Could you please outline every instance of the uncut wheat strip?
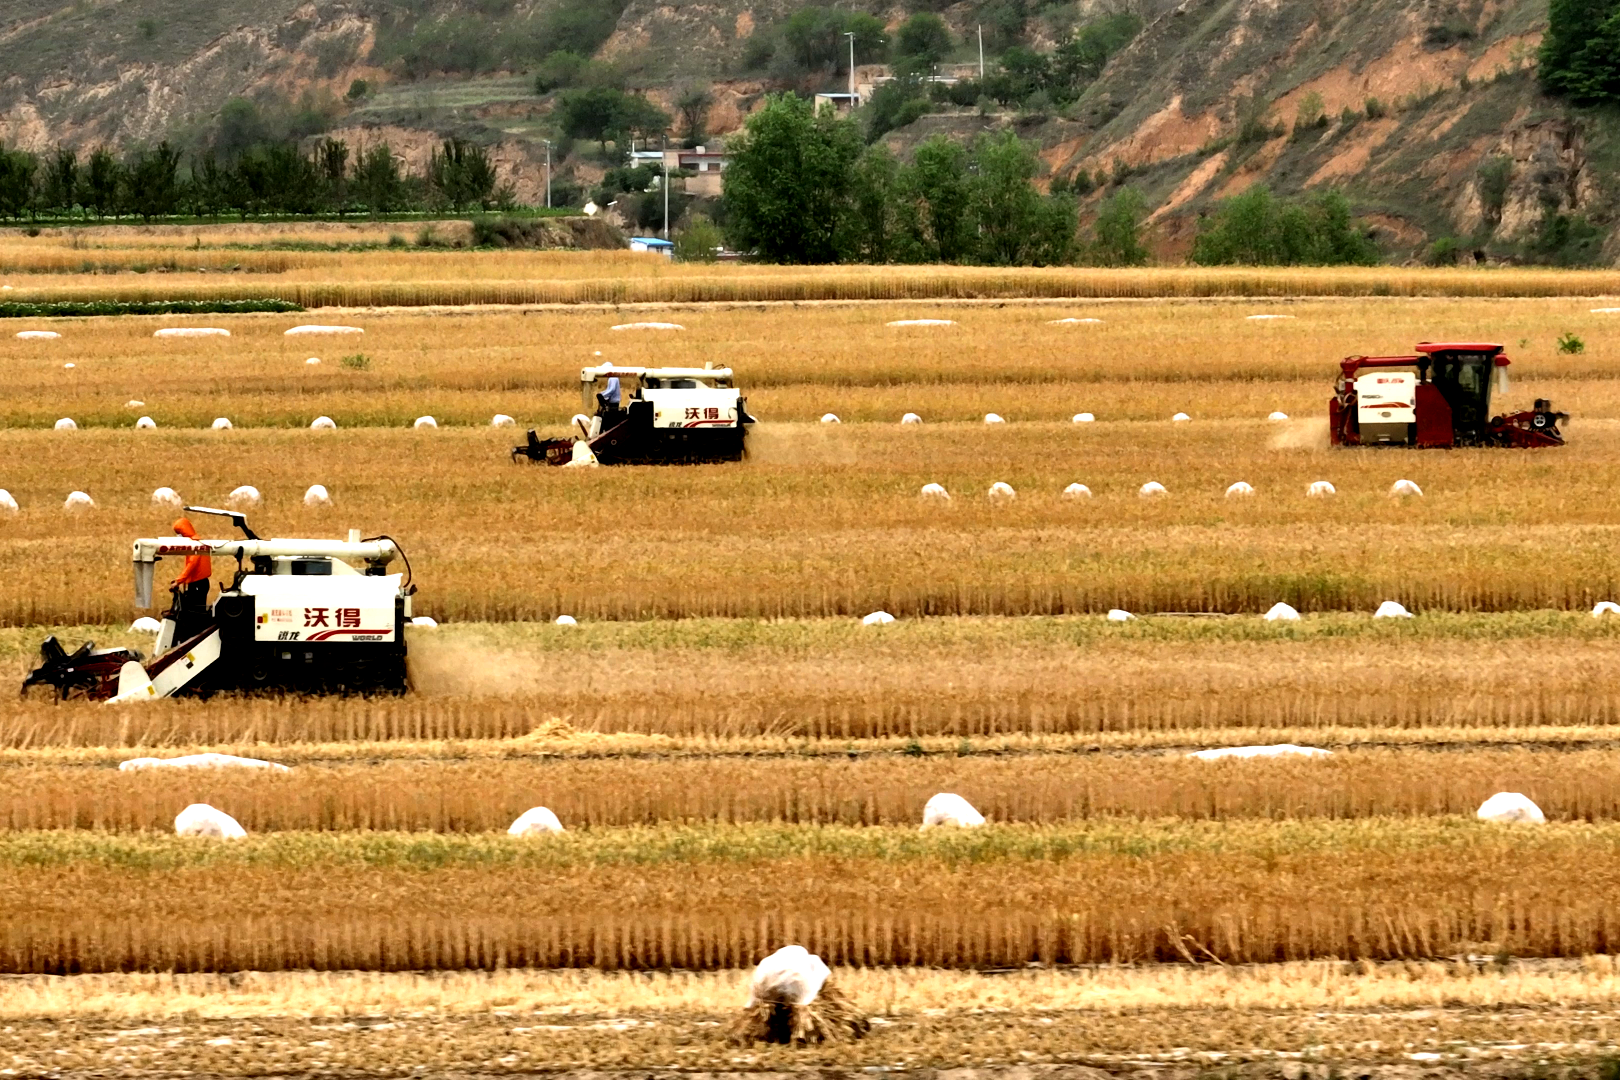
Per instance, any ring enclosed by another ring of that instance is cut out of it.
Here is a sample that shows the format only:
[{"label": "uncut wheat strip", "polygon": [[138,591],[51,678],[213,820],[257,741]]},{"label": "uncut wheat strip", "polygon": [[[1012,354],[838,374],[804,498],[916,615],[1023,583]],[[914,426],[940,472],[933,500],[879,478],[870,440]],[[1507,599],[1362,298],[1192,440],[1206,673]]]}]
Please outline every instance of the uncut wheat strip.
[{"label": "uncut wheat strip", "polygon": [[[444,850],[413,841],[407,859],[422,866],[387,865],[383,848],[356,848],[342,860],[292,865],[253,840],[180,859],[151,848],[166,873],[84,859],[70,863],[84,893],[40,889],[57,860],[0,866],[0,970],[23,973],[81,970],[244,970],[530,966],[614,969],[711,968],[717,957],[753,955],[785,940],[801,942],[832,962],[957,968],[1017,967],[1027,963],[1139,962],[1204,956],[1232,962],[1358,955],[1373,959],[1454,955],[1483,943],[1515,955],[1577,956],[1589,953],[1611,933],[1615,830],[1541,828],[1530,834],[1450,825],[1449,833],[1387,821],[1351,831],[1289,826],[1196,847],[1178,845],[1175,833],[1115,837],[1138,852],[1059,840],[1031,847],[1003,828],[945,845],[936,856],[897,858],[915,832],[888,841],[889,855],[790,854],[767,843],[754,858],[739,858],[744,849],[708,848],[712,862],[684,842],[679,860],[575,863],[565,840],[534,845],[514,856],[480,844],[446,864]],[[1509,857],[1521,873],[1507,880],[1491,873]],[[236,897],[255,897],[246,915]]]},{"label": "uncut wheat strip", "polygon": [[939,790],[959,793],[995,821],[1047,824],[1116,817],[1196,820],[1414,817],[1469,814],[1497,790],[1521,791],[1555,820],[1620,820],[1620,765],[1612,751],[1453,751],[1441,757],[1418,750],[1343,750],[1329,760],[1195,761],[1182,756],[1113,758],[1062,756],[777,760],[737,759],[618,760],[435,762],[300,766],[291,773],[265,777],[230,770],[125,772],[77,767],[14,767],[0,771],[0,828],[31,829],[163,830],[178,807],[200,802],[225,808],[251,832],[337,830],[483,833],[501,830],[536,802],[553,809],[570,828],[650,825],[673,822],[787,822],[800,824],[902,826],[922,821],[924,803]]}]

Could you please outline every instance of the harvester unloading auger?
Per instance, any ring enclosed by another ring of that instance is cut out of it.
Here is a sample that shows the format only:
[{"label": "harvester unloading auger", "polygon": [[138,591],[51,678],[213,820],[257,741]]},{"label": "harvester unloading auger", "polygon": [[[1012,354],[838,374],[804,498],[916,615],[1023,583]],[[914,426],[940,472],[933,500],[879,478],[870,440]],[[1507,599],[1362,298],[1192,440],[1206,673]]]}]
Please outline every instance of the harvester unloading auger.
[{"label": "harvester unloading auger", "polygon": [[756,422],[746,411],[744,396],[734,387],[730,368],[650,368],[607,364],[582,369],[580,376],[584,413],[572,417],[580,438],[540,439],[534,429],[528,430],[526,443],[512,449],[512,458],[563,466],[573,464],[662,464],[737,461],[744,455],[747,426]]},{"label": "harvester unloading auger", "polygon": [[238,512],[186,506],[189,512],[225,516],[243,533],[243,539],[215,540],[174,537],[137,539],[133,546],[136,605],[151,607],[155,563],[165,556],[235,556],[236,573],[211,606],[203,600],[193,606],[183,592],[165,614],[154,655],[149,661],[127,649],[96,650],[89,641],[70,654],[51,636],[41,646],[41,665],[25,679],[23,687],[52,685],[60,696],[124,702],[220,691],[272,690],[319,693],[401,693],[407,688],[405,628],[411,617],[412,585],[407,558],[405,575],[387,573],[387,565],[404,554],[390,536],[363,538],[352,529],[347,540],[259,538]]},{"label": "harvester unloading auger", "polygon": [[1557,425],[1569,415],[1553,411],[1548,400],[1536,400],[1534,409],[1492,416],[1489,408],[1492,390],[1507,391],[1509,360],[1498,343],[1422,343],[1416,347],[1417,356],[1349,357],[1342,360],[1335,396],[1329,403],[1330,434],[1332,445],[1390,445],[1419,447],[1490,446],[1528,448],[1564,445],[1564,438]]}]

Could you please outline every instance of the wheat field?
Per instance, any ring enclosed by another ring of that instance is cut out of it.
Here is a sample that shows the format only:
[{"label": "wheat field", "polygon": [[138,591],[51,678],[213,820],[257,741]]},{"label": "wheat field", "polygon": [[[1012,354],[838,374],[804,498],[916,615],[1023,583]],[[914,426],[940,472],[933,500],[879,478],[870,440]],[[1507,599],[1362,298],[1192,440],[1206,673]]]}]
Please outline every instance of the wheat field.
[{"label": "wheat field", "polygon": [[[149,504],[159,484],[205,506],[250,483],[265,494],[251,522],[267,536],[389,532],[411,557],[417,610],[443,625],[410,631],[413,691],[401,699],[176,699],[136,710],[0,696],[0,973],[0,1053],[33,1074],[61,1067],[121,1076],[164,1067],[220,1076],[627,1068],[994,1067],[1063,1060],[1188,1079],[1213,1063],[1306,1054],[1325,1062],[1568,1061],[1578,1071],[1613,1048],[1620,624],[1588,613],[1620,592],[1614,554],[1620,413],[1608,272],[1058,270],[688,267],[617,253],[458,252],[391,246],[398,226],[112,230],[0,236],[0,300],[287,297],[307,314],[6,320],[0,351],[0,484],[21,506],[0,521],[0,679],[21,679],[45,633],[141,648],[125,562],[130,538],[165,533],[174,514]],[[1507,409],[1544,395],[1574,414],[1567,447],[1551,451],[1330,451],[1322,418],[1340,357],[1449,337],[1500,341],[1514,359]],[[739,465],[566,472],[511,464],[525,427],[559,435],[579,407],[578,369],[598,362],[732,366],[760,422]],[[723,1046],[747,966],[791,940],[837,964],[836,982],[882,1021],[863,1045],[796,1050]],[[281,760],[292,772],[118,772],[125,758],[210,750]],[[200,800],[227,810],[250,831],[239,844],[186,843],[169,835],[178,809]],[[966,795],[992,822],[972,834],[916,830],[923,803],[938,790]],[[1329,758],[1201,762],[1187,751],[1277,741],[1331,748]],[[1549,825],[1493,828],[1472,811],[1501,789],[1535,799]],[[505,837],[507,823],[535,804],[554,808],[570,833],[538,843]],[[289,339],[283,330],[304,322],[360,325],[363,336]],[[154,339],[171,325],[225,326],[230,339]],[[686,327],[666,334],[610,328],[647,317]],[[1305,612],[1299,623],[1259,619],[1278,600]],[[1390,598],[1414,610],[1411,621],[1370,618]],[[331,508],[300,505],[312,483],[331,489]],[[1422,499],[1390,499],[1395,478],[1418,481]],[[63,512],[69,490],[91,493],[94,511]],[[889,328],[912,317],[953,319],[950,327]],[[916,496],[931,481],[953,493],[943,506]],[[1012,504],[984,497],[995,480],[1018,489]],[[900,621],[864,628],[858,617],[881,607]],[[1336,484],[1335,499],[1304,497],[1317,478]]]}]

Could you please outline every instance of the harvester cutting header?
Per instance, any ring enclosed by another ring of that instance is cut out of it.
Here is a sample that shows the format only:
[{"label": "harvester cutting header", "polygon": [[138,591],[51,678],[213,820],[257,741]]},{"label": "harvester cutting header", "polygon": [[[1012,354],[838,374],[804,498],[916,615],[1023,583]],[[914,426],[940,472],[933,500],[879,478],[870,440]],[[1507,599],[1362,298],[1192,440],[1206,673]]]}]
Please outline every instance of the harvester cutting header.
[{"label": "harvester cutting header", "polygon": [[1329,404],[1330,434],[1333,445],[1392,445],[1425,448],[1464,446],[1539,447],[1564,445],[1558,423],[1569,415],[1553,411],[1548,400],[1537,400],[1532,410],[1491,416],[1490,402],[1493,389],[1507,392],[1509,360],[1498,343],[1422,343],[1416,347],[1417,356],[1353,356],[1343,359],[1334,397]]},{"label": "harvester cutting header", "polygon": [[540,439],[534,429],[528,431],[526,444],[513,448],[511,457],[561,466],[572,464],[659,464],[737,461],[743,456],[747,426],[755,422],[746,412],[745,399],[733,385],[731,369],[706,365],[701,368],[648,368],[605,363],[580,370],[583,412],[572,417],[580,438]]},{"label": "harvester cutting header", "polygon": [[[41,664],[22,686],[52,685],[60,696],[130,702],[219,691],[402,692],[407,688],[405,627],[416,588],[405,575],[387,573],[389,564],[404,554],[390,536],[363,538],[353,529],[346,540],[260,538],[238,512],[187,506],[188,512],[225,516],[245,535],[240,539],[199,539],[187,518],[176,522],[174,537],[135,539],[132,553],[136,606],[152,607],[155,563],[167,556],[184,556],[188,563],[173,585],[173,603],[164,613],[154,655],[149,661],[127,649],[96,650],[89,641],[70,655],[52,636],[41,645]],[[213,556],[235,557],[235,576],[210,606],[207,599]]]}]

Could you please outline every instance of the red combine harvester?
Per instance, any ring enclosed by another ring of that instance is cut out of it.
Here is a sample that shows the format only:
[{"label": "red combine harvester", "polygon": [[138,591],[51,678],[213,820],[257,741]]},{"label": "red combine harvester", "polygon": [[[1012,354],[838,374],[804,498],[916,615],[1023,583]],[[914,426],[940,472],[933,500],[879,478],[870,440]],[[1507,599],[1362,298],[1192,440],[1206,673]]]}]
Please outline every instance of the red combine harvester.
[{"label": "red combine harvester", "polygon": [[1541,447],[1565,444],[1557,424],[1569,415],[1553,411],[1548,401],[1539,398],[1532,410],[1492,416],[1489,405],[1493,389],[1507,391],[1509,360],[1498,343],[1422,343],[1416,346],[1417,356],[1349,357],[1343,360],[1334,398],[1329,402],[1330,434],[1333,446],[1388,445],[1426,448],[1464,446]]}]

